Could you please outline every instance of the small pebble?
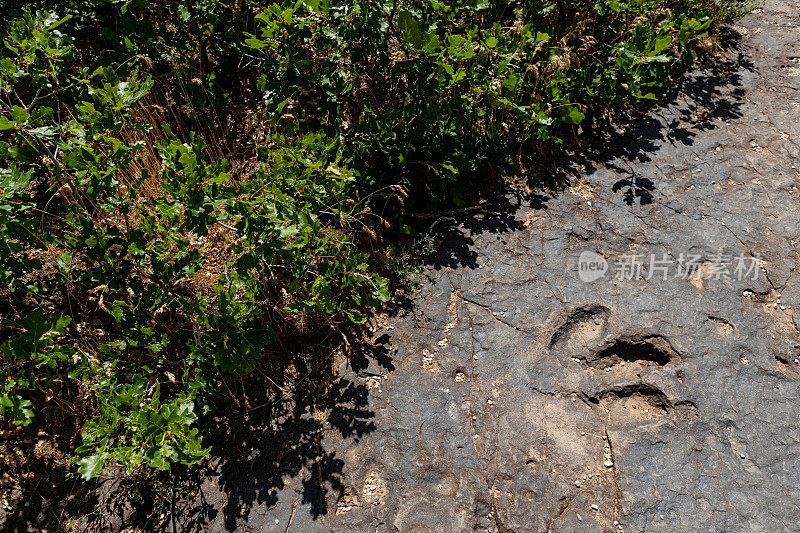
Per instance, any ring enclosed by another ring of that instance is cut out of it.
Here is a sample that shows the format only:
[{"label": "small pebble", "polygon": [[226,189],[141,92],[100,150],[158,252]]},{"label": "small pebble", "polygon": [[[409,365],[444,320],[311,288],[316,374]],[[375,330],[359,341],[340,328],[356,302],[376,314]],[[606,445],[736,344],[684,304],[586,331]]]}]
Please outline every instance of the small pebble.
[{"label": "small pebble", "polygon": [[609,468],[613,467],[614,463],[609,459],[608,459],[603,463],[604,467]]}]

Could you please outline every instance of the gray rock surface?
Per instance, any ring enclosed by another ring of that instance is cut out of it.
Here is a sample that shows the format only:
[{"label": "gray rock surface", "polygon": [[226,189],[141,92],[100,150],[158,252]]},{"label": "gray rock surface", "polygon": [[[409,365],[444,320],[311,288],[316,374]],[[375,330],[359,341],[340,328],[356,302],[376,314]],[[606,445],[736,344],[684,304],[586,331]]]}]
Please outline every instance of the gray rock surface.
[{"label": "gray rock surface", "polygon": [[[670,103],[608,135],[583,157],[554,170],[571,175],[569,188],[519,197],[436,224],[444,239],[408,311],[377,324],[376,345],[388,354],[360,365],[344,364],[339,371],[369,397],[350,396],[352,419],[332,413],[320,437],[319,457],[276,479],[258,475],[272,451],[266,444],[238,463],[246,481],[229,481],[230,464],[221,461],[201,489],[203,509],[177,529],[277,531],[557,531],[797,531],[800,527],[800,278],[797,274],[800,234],[800,10],[795,1],[773,0],[735,26],[742,44],[727,57],[689,74]],[[677,261],[681,254],[699,256],[701,280],[677,277],[677,264],[671,264],[666,278],[648,265],[650,254]],[[579,279],[579,255],[592,250],[610,262],[606,276],[590,283]],[[636,253],[643,261],[642,278],[615,280],[618,259]],[[740,280],[733,270],[738,256],[764,258],[763,268]],[[715,275],[721,256],[730,256],[729,275]]]}]

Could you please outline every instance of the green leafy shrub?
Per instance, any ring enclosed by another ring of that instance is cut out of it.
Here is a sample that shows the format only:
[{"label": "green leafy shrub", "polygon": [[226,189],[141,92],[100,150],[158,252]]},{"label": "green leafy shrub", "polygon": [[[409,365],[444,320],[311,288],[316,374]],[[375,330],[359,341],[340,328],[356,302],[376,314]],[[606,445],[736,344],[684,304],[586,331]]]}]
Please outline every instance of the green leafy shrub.
[{"label": "green leafy shrub", "polygon": [[479,0],[376,2],[314,0],[273,3],[254,16],[259,30],[245,41],[263,59],[259,81],[274,128],[286,132],[323,130],[342,137],[355,167],[368,169],[361,176],[368,188],[393,183],[459,202],[470,177],[490,166],[508,165],[516,147],[532,140],[560,143],[564,137],[606,116],[653,100],[666,91],[676,63],[689,64],[695,58],[690,43],[706,35],[719,4],[653,0],[488,2]]},{"label": "green leafy shrub", "polygon": [[[488,168],[510,168],[519,149],[534,143],[558,143],[617,113],[651,102],[667,90],[675,68],[696,58],[692,45],[717,22],[741,15],[745,3],[637,0],[489,2],[482,0],[372,2],[316,0],[228,3],[210,0],[163,3],[54,0],[9,11],[0,30],[0,303],[0,414],[5,424],[30,425],[52,394],[85,395],[91,405],[74,461],[86,480],[104,471],[128,473],[144,467],[166,470],[174,463],[192,464],[204,456],[202,417],[213,409],[219,391],[258,366],[269,348],[281,343],[282,321],[323,323],[339,332],[347,324],[363,324],[372,309],[390,299],[389,280],[378,273],[413,269],[404,246],[388,246],[383,254],[373,252],[375,230],[401,222],[408,208],[462,201],[473,179]],[[228,132],[241,127],[255,133],[251,140],[230,132],[231,162],[215,155],[222,150],[214,134],[193,134],[190,130]],[[150,98],[158,87],[174,105],[173,113],[156,112]]]},{"label": "green leafy shrub", "polygon": [[39,311],[35,311],[19,320],[13,327],[21,332],[4,341],[0,348],[0,355],[4,364],[0,372],[0,377],[5,384],[0,399],[0,415],[18,425],[27,426],[33,420],[32,402],[19,394],[20,390],[35,389],[39,381],[46,381],[57,378],[64,369],[72,367],[74,350],[67,346],[58,346],[52,338],[63,333],[71,318],[61,316],[51,319]]}]

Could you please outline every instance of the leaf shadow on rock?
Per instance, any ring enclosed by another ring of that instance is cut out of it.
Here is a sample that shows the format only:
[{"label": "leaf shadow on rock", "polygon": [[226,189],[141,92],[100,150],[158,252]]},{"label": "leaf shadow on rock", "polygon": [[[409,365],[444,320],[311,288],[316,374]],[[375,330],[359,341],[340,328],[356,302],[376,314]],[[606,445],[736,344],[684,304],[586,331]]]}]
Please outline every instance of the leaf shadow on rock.
[{"label": "leaf shadow on rock", "polygon": [[560,173],[574,173],[578,169],[585,175],[605,168],[621,176],[612,185],[612,192],[620,194],[626,205],[631,206],[638,202],[642,206],[653,203],[657,186],[655,180],[641,174],[639,166],[653,161],[652,155],[665,145],[692,147],[698,134],[718,128],[727,121],[743,117],[744,94],[743,79],[745,74],[755,72],[755,65],[741,47],[739,34],[725,26],[720,33],[720,43],[727,51],[725,58],[712,57],[678,76],[676,86],[659,102],[659,106],[644,113],[632,114],[629,119],[605,130],[592,132],[585,147],[577,153],[556,163]]},{"label": "leaf shadow on rock", "polygon": [[426,262],[437,269],[463,267],[474,269],[478,267],[477,260],[478,255],[472,248],[474,241],[472,236],[483,233],[502,234],[521,229],[522,225],[515,217],[516,212],[522,204],[517,201],[521,199],[508,196],[497,195],[477,208],[470,208],[443,213],[435,219],[429,228],[429,232],[437,237],[440,243],[436,250],[425,258]]},{"label": "leaf shadow on rock", "polygon": [[[374,414],[369,405],[369,391],[365,383],[349,378],[353,374],[337,375],[330,361],[311,363],[307,369],[298,369],[300,375],[294,382],[294,388],[270,403],[232,414],[219,422],[230,426],[216,428],[211,459],[205,468],[196,469],[193,474],[206,499],[195,500],[182,512],[183,522],[178,529],[182,531],[204,531],[217,518],[216,513],[223,512],[225,530],[235,531],[254,520],[251,510],[261,515],[277,505],[281,498],[292,498],[296,493],[298,512],[308,512],[314,520],[325,516],[343,493],[342,476],[346,461],[330,449],[329,443],[345,440],[357,442],[365,435],[375,430]],[[348,363],[356,373],[373,364],[387,371],[395,369],[387,346],[389,340],[380,338],[370,343],[355,347]]]},{"label": "leaf shadow on rock", "polygon": [[624,204],[644,206],[653,203],[657,192],[657,182],[641,173],[639,166],[652,161],[652,155],[666,144],[692,147],[699,133],[720,127],[721,123],[743,117],[744,74],[755,72],[754,64],[741,47],[739,34],[725,26],[720,32],[720,44],[726,50],[725,57],[713,57],[676,76],[676,86],[663,97],[656,107],[643,112],[634,112],[627,119],[610,126],[606,124],[586,133],[579,147],[567,156],[558,157],[543,165],[534,163],[530,167],[536,169],[523,176],[525,192],[505,187],[479,206],[440,214],[431,226],[431,232],[442,242],[437,250],[426,258],[427,264],[435,269],[464,267],[477,268],[477,254],[474,250],[475,236],[484,233],[502,234],[523,228],[515,215],[522,206],[538,210],[547,208],[547,203],[582,176],[606,169],[618,176],[611,185],[612,193],[621,195]]}]

